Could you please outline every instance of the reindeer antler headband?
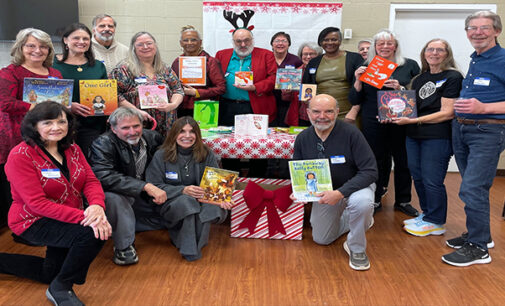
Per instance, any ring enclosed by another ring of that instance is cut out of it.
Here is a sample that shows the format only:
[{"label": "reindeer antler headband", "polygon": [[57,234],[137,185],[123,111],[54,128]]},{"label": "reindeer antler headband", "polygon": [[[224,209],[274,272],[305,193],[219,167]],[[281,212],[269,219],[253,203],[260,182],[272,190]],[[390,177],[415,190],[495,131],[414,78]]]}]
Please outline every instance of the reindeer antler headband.
[{"label": "reindeer antler headband", "polygon": [[[233,25],[234,29],[230,30],[230,32],[234,32],[239,29],[246,29],[250,31],[254,29],[254,25],[248,26],[249,21],[255,13],[253,10],[244,10],[241,14],[237,14],[232,11],[229,11],[223,10],[223,17]],[[243,22],[243,24],[240,28],[237,23],[238,19],[241,19]]]}]

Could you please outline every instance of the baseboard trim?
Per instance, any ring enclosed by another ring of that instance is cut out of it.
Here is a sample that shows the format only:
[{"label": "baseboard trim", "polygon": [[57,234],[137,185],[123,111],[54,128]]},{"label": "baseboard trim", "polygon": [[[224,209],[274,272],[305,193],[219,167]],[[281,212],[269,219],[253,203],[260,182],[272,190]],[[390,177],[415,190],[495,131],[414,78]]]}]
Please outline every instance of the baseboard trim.
[{"label": "baseboard trim", "polygon": [[496,176],[505,176],[505,169],[497,169],[496,174]]}]

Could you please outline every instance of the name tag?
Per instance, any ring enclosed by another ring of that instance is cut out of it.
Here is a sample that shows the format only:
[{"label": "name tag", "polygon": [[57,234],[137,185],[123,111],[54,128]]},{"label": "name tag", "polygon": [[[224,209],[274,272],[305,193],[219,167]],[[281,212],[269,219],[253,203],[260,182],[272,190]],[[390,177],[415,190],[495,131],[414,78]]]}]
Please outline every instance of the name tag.
[{"label": "name tag", "polygon": [[448,79],[442,79],[444,80],[437,81],[436,84],[436,88],[438,88],[442,86],[446,81]]},{"label": "name tag", "polygon": [[135,83],[146,83],[147,81],[146,77],[137,77],[139,78],[135,78]]},{"label": "name tag", "polygon": [[178,173],[176,172],[172,172],[166,171],[165,175],[167,179],[173,180],[177,180],[178,178]]},{"label": "name tag", "polygon": [[231,74],[228,72],[226,72],[224,76],[225,78],[229,76]]},{"label": "name tag", "polygon": [[316,72],[316,68],[310,68],[309,70],[309,74],[315,74]]},{"label": "name tag", "polygon": [[296,68],[292,65],[286,65],[285,68],[288,69],[293,69]]},{"label": "name tag", "polygon": [[61,176],[60,170],[58,169],[42,169],[41,172],[42,176],[46,178],[60,178]]},{"label": "name tag", "polygon": [[331,156],[330,159],[331,163],[334,164],[342,164],[346,162],[345,157],[346,156],[340,155],[338,156]]},{"label": "name tag", "polygon": [[491,79],[487,78],[480,77],[475,79],[473,84],[475,85],[482,86],[489,86],[490,82],[490,80]]}]

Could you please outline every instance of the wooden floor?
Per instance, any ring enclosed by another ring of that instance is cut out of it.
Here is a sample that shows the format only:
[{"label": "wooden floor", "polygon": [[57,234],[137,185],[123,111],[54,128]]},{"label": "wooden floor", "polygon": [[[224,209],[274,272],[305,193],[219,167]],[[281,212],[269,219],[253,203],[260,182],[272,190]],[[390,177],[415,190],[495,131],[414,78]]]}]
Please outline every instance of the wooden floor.
[{"label": "wooden floor", "polygon": [[[185,261],[169,243],[168,234],[164,231],[138,233],[136,243],[140,261],[136,266],[120,267],[111,263],[112,245],[110,240],[92,265],[85,286],[74,286],[78,296],[88,305],[347,305],[505,305],[505,221],[500,217],[505,197],[505,178],[497,178],[491,191],[491,228],[496,247],[490,251],[493,260],[492,264],[458,268],[442,263],[440,256],[452,250],[445,246],[445,239],[455,237],[465,230],[465,218],[462,204],[456,195],[460,182],[459,174],[448,174],[446,181],[449,193],[449,208],[446,234],[442,236],[414,237],[402,231],[401,223],[405,216],[393,211],[392,204],[394,198],[392,191],[384,198],[385,208],[375,216],[375,226],[367,233],[368,243],[367,253],[371,261],[371,270],[360,273],[349,268],[347,255],[342,247],[345,237],[339,239],[330,246],[320,246],[312,242],[310,228],[305,228],[303,241],[283,241],[229,238],[229,225],[217,225],[212,228],[209,245],[204,249],[202,260],[190,263]],[[47,285],[0,274],[0,305],[50,305],[44,295]],[[0,230],[0,252],[17,252],[43,255],[44,249],[24,246],[13,242],[8,229]]]}]

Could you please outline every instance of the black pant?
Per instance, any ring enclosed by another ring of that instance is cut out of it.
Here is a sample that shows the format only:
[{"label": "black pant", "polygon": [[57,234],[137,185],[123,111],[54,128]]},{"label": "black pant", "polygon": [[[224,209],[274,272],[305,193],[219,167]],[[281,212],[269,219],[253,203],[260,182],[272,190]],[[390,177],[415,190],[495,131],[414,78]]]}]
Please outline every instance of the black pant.
[{"label": "black pant", "polygon": [[391,169],[391,158],[394,162],[394,176],[395,198],[395,203],[406,203],[411,201],[411,186],[412,182],[407,159],[405,126],[400,126],[393,124],[380,124],[377,119],[363,118],[363,133],[366,139],[373,151],[377,161],[378,171],[379,177],[377,183],[375,202],[379,202],[384,188],[388,186]]},{"label": "black pant", "polygon": [[104,241],[95,238],[93,231],[90,226],[84,227],[78,224],[66,223],[47,218],[42,218],[29,227],[21,236],[30,241],[41,243],[47,245],[46,258],[28,255],[0,253],[0,272],[34,280],[43,283],[49,283],[56,281],[67,289],[71,289],[73,284],[84,284],[89,267],[104,245]]},{"label": "black pant", "polygon": [[1,164],[0,167],[0,228],[7,225],[7,217],[10,206],[12,202],[10,184],[6,176],[4,166],[5,168],[5,164]]},{"label": "black pant", "polygon": [[218,118],[220,126],[234,126],[234,116],[241,114],[252,114],[253,112],[250,102],[245,101],[241,102],[236,102],[233,100],[222,98],[221,97],[219,105],[219,118]]}]

